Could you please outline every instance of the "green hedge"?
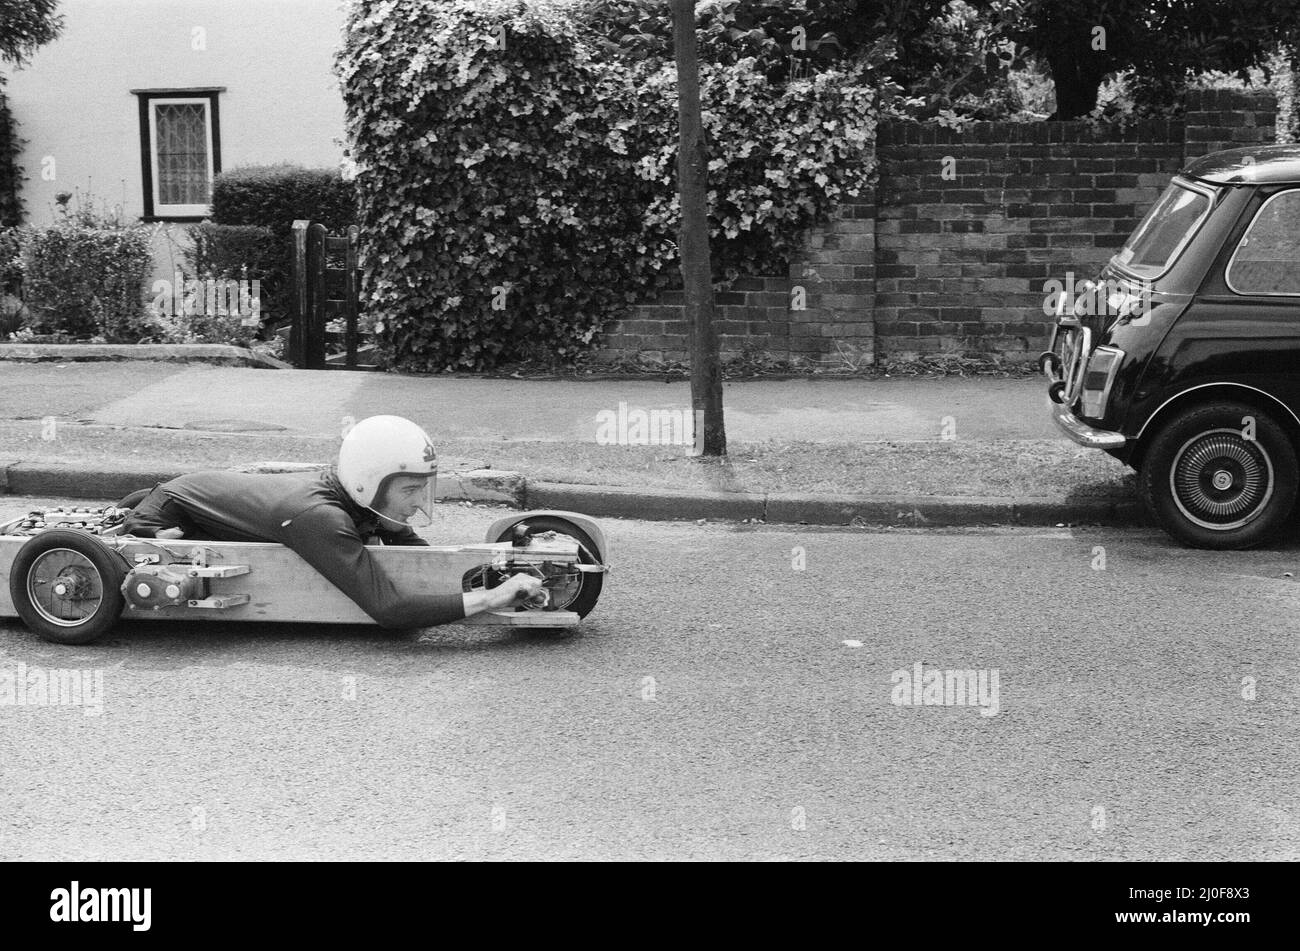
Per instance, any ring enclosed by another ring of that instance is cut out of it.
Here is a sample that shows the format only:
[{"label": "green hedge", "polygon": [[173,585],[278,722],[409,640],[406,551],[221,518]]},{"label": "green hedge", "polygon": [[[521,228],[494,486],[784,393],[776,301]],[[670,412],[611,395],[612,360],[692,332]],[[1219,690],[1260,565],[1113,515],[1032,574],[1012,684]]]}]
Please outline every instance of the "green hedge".
[{"label": "green hedge", "polygon": [[[355,189],[337,170],[307,168],[289,163],[266,166],[245,166],[226,171],[214,178],[211,219],[214,224],[230,226],[253,226],[267,230],[275,250],[271,258],[263,257],[261,238],[229,232],[224,240],[226,252],[253,255],[265,262],[261,277],[263,310],[271,320],[279,320],[292,310],[292,224],[297,218],[323,223],[332,233],[344,230],[356,222]],[[237,246],[246,241],[252,241],[240,251]]]},{"label": "green hedge", "polygon": [[21,282],[22,266],[23,231],[18,227],[0,227],[0,291],[15,292]]},{"label": "green hedge", "polygon": [[[489,368],[503,362],[547,353],[568,360],[591,346],[600,330],[634,302],[651,299],[677,279],[676,116],[675,74],[667,63],[611,60],[559,6],[515,2],[392,0],[362,0],[352,5],[339,66],[357,188],[364,298],[384,330],[381,342],[393,362],[407,369]],[[710,195],[715,272],[720,279],[782,270],[807,231],[843,195],[858,195],[872,169],[873,94],[865,68],[781,86],[771,86],[749,58],[702,68],[702,97],[711,144]]]},{"label": "green hedge", "polygon": [[151,336],[155,328],[144,299],[146,283],[152,272],[153,259],[149,228],[142,226],[98,227],[68,218],[52,227],[30,230],[23,251],[23,290],[30,317],[29,329],[38,334],[65,335],[74,338],[101,338],[108,342],[135,343]]},{"label": "green hedge", "polygon": [[267,227],[252,225],[226,225],[205,221],[189,229],[192,247],[186,250],[185,259],[190,272],[199,277],[237,277],[258,278],[278,263],[280,252],[273,231]]},{"label": "green hedge", "polygon": [[21,327],[27,313],[19,298],[21,278],[22,231],[16,227],[0,227],[0,343],[7,342],[9,334],[17,332]]},{"label": "green hedge", "polygon": [[[874,166],[873,90],[857,83],[863,77],[832,69],[779,86],[769,84],[750,58],[729,66],[701,66],[703,124],[710,150],[708,197],[714,277],[728,283],[742,275],[784,275],[792,257],[804,247],[808,228],[827,218],[837,202],[860,195]],[[643,111],[641,122],[650,133],[640,144],[636,174],[656,186],[644,211],[646,228],[675,237],[679,222],[676,165],[678,155],[675,66],[665,65],[652,71],[640,64],[633,67]],[[654,266],[679,267],[674,245],[664,244],[665,253]]]},{"label": "green hedge", "polygon": [[305,218],[320,221],[333,230],[355,223],[355,194],[351,183],[344,181],[338,170],[310,168],[284,163],[275,165],[238,167],[221,173],[214,179],[212,201],[212,221],[222,224],[262,225],[288,234],[294,219]]}]

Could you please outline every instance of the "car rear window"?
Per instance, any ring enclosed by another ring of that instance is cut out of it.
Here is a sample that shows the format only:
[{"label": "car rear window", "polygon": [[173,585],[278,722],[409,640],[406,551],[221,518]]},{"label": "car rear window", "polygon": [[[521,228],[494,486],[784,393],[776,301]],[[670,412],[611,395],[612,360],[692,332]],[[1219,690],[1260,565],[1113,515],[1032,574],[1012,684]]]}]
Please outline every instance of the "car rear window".
[{"label": "car rear window", "polygon": [[1142,278],[1155,278],[1167,270],[1181,249],[1191,237],[1209,210],[1210,202],[1208,195],[1174,182],[1166,190],[1139,225],[1114,260],[1118,265]]},{"label": "car rear window", "polygon": [[1276,194],[1265,202],[1240,242],[1229,264],[1226,277],[1230,288],[1239,294],[1300,294],[1300,189]]}]

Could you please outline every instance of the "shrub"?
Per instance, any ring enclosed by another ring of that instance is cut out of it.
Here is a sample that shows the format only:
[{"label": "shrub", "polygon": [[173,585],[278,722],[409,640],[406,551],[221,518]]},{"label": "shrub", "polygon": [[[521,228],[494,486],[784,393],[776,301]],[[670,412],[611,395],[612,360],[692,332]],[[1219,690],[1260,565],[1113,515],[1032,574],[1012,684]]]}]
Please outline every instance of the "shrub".
[{"label": "shrub", "polygon": [[153,341],[165,343],[209,343],[251,346],[259,325],[244,323],[251,305],[251,283],[243,283],[235,278],[211,278],[187,282],[179,301],[168,291],[155,299],[154,317],[157,327]]},{"label": "shrub", "polygon": [[268,166],[243,166],[223,172],[214,179],[212,199],[212,221],[222,224],[257,225],[271,228],[278,236],[290,234],[293,220],[303,218],[319,221],[334,231],[355,223],[355,193],[351,183],[344,180],[338,170],[306,168],[288,163]]},{"label": "shrub", "polygon": [[20,298],[21,278],[22,231],[18,227],[0,228],[0,343],[6,342],[9,334],[19,331],[28,313]]},{"label": "shrub", "polygon": [[1045,69],[1005,34],[1003,21],[989,9],[979,9],[961,0],[954,0],[942,7],[915,42],[916,59],[928,68],[915,70],[908,85],[908,95],[920,101],[906,111],[911,119],[940,118],[940,125],[951,124],[954,119],[978,120],[1031,119],[1045,116],[1051,85]]},{"label": "shrub", "polygon": [[18,227],[0,227],[0,291],[16,292],[21,282],[22,264],[23,230]]},{"label": "shrub", "polygon": [[[259,326],[244,324],[248,301],[237,307],[227,307],[226,295],[222,293],[224,283],[246,281],[249,294],[257,281],[259,309],[264,319],[271,313],[279,314],[271,297],[282,307],[286,287],[274,285],[284,270],[284,252],[270,228],[250,225],[221,225],[206,221],[190,228],[191,247],[185,250],[186,275],[205,282],[199,293],[191,295],[199,298],[192,314],[163,307],[159,316],[166,342],[221,343],[248,346],[259,331]],[[208,292],[211,287],[216,290],[218,306],[214,308]]]},{"label": "shrub", "polygon": [[[381,327],[385,354],[407,369],[481,368],[544,354],[568,360],[588,348],[606,322],[672,283],[677,266],[675,75],[666,63],[605,60],[576,25],[549,7],[492,3],[361,0],[352,6],[340,69],[357,184],[364,294]],[[779,269],[805,230],[841,195],[856,195],[871,171],[873,120],[869,65],[784,85],[771,85],[750,59],[701,67],[702,97],[711,153],[710,228],[715,237],[715,273],[724,278]]]},{"label": "shrub", "polygon": [[152,323],[144,302],[145,285],[151,273],[153,258],[149,227],[123,225],[119,218],[99,214],[92,204],[72,212],[62,209],[62,220],[50,227],[31,230],[24,247],[22,260],[24,297],[30,312],[33,332],[81,337],[101,337],[110,342],[136,342],[152,333]]},{"label": "shrub", "polygon": [[186,251],[185,260],[192,273],[200,277],[258,277],[278,262],[279,250],[272,230],[266,227],[251,225],[224,225],[205,221],[189,229],[192,247]]},{"label": "shrub", "polygon": [[[860,195],[874,166],[873,94],[860,73],[826,70],[777,87],[767,83],[751,58],[729,66],[701,66],[701,100],[710,104],[702,118],[709,145],[709,200],[712,262],[715,275],[727,284],[744,274],[784,274],[793,255],[802,248],[808,228],[827,217],[837,201]],[[663,235],[661,247],[670,252],[651,265],[657,268],[678,264],[669,236],[675,237],[680,219],[677,181],[676,66],[665,64],[651,73],[634,69],[646,129],[652,133],[639,143],[636,175],[652,185],[644,211],[646,231]]]},{"label": "shrub", "polygon": [[[743,58],[753,57],[756,69],[774,84],[865,61],[889,73],[890,81],[878,74],[872,81],[882,113],[902,118],[941,118],[941,125],[976,119],[1031,119],[1041,117],[1052,86],[1044,67],[1035,63],[1006,36],[1006,19],[1014,11],[1017,0],[972,3],[956,0],[702,0],[695,4],[699,60],[704,64],[733,65]],[[573,14],[607,54],[626,60],[673,61],[672,12],[666,0],[574,0]]]},{"label": "shrub", "polygon": [[1271,88],[1276,96],[1278,107],[1276,119],[1276,142],[1280,144],[1294,144],[1297,140],[1297,134],[1300,130],[1300,113],[1297,109],[1296,80],[1298,64],[1296,49],[1281,45],[1267,63]]},{"label": "shrub", "polygon": [[9,109],[7,99],[3,91],[4,78],[0,75],[0,226],[16,224],[22,220],[24,203],[20,193],[20,188],[23,177],[19,156],[22,146],[28,141],[17,135],[18,122]]},{"label": "shrub", "polygon": [[[778,83],[806,69],[829,68],[843,52],[860,53],[854,43],[860,32],[852,29],[845,3],[814,4],[811,10],[806,0],[704,0],[695,4],[697,56],[702,64],[733,65],[741,59],[753,58],[757,70]],[[659,0],[575,0],[568,10],[604,54],[630,61],[648,61],[673,62],[673,16],[670,3]],[[802,51],[795,53],[791,39],[802,29]]]}]

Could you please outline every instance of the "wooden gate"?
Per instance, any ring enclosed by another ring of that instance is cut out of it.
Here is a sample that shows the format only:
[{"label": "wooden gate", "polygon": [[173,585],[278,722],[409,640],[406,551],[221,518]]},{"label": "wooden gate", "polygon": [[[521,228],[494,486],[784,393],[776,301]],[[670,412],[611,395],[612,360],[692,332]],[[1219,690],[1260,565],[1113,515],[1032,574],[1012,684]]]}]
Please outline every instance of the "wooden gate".
[{"label": "wooden gate", "polygon": [[[293,223],[295,309],[289,337],[288,360],[296,367],[310,369],[379,369],[374,357],[374,337],[360,327],[359,278],[357,263],[357,226],[350,226],[345,235],[329,235],[322,224],[300,219]],[[328,324],[340,321],[340,329],[330,330]]]}]

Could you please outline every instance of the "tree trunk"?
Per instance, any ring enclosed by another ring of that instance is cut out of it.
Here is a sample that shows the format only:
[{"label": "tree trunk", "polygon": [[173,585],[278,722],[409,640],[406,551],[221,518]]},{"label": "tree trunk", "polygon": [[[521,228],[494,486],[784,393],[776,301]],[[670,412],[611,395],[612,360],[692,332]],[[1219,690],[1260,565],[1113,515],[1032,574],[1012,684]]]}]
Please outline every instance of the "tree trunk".
[{"label": "tree trunk", "polygon": [[1047,55],[1055,88],[1056,111],[1050,118],[1054,120],[1069,120],[1084,117],[1096,107],[1100,85],[1106,74],[1105,68],[1091,66],[1088,51],[1067,50]]},{"label": "tree trunk", "polygon": [[678,82],[679,144],[678,170],[681,217],[679,248],[685,305],[684,311],[689,330],[691,368],[690,379],[696,445],[704,456],[723,456],[726,452],[720,357],[714,317],[714,306],[707,212],[707,156],[703,142],[696,47],[694,0],[672,0],[674,37]]}]

